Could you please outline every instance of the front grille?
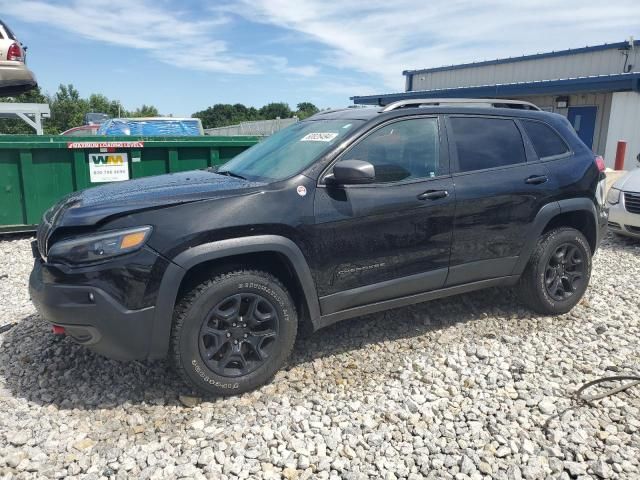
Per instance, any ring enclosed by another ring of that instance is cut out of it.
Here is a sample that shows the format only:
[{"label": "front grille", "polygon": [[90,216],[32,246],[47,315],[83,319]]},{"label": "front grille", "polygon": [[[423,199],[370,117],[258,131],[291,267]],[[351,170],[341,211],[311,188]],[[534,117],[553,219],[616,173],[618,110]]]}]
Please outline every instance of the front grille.
[{"label": "front grille", "polygon": [[631,213],[640,214],[640,193],[624,192],[625,206],[627,211]]},{"label": "front grille", "polygon": [[629,225],[625,225],[626,229],[631,232],[636,234],[640,234],[640,227],[633,226]]}]

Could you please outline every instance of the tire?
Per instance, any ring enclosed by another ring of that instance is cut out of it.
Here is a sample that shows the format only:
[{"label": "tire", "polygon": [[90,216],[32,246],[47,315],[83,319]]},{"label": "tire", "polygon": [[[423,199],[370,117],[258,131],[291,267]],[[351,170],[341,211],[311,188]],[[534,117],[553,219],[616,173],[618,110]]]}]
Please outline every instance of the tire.
[{"label": "tire", "polygon": [[586,291],[590,279],[592,263],[591,256],[591,250],[587,240],[581,232],[573,228],[563,227],[548,232],[540,238],[516,288],[520,300],[531,309],[541,314],[556,315],[567,313],[578,303]]},{"label": "tire", "polygon": [[240,269],[221,274],[198,285],[181,298],[175,310],[171,338],[171,355],[174,366],[186,383],[206,395],[223,396],[240,394],[254,389],[270,381],[278,370],[283,366],[292,351],[296,336],[298,320],[294,302],[286,289],[278,279],[270,274],[262,271]]}]

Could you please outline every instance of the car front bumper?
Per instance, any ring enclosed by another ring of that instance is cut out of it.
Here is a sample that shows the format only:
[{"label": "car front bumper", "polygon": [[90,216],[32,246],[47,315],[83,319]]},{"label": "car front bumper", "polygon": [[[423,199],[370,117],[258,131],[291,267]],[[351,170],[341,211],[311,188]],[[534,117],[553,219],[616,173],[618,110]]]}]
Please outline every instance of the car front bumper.
[{"label": "car front bumper", "polygon": [[633,237],[640,238],[640,214],[632,213],[626,209],[624,201],[624,194],[620,194],[620,201],[614,205],[608,204],[609,210],[609,214],[608,225],[610,230],[616,233]]},{"label": "car front bumper", "polygon": [[40,259],[36,257],[30,278],[29,287],[31,298],[38,311],[46,321],[64,328],[67,335],[77,342],[104,356],[118,360],[126,360],[147,359],[151,340],[155,306],[150,306],[138,309],[129,309],[104,290],[93,285],[75,285],[49,281],[52,276],[48,271],[49,267]]}]

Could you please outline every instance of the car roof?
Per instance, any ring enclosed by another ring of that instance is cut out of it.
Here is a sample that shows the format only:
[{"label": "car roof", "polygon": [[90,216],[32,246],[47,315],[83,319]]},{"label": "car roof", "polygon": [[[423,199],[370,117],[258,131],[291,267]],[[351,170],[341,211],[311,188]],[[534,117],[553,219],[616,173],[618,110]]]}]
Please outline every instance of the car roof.
[{"label": "car roof", "polygon": [[435,106],[425,106],[407,107],[383,112],[384,107],[353,107],[341,109],[321,111],[306,120],[371,120],[377,118],[390,118],[423,114],[458,114],[507,117],[536,119],[555,124],[566,121],[566,118],[561,115],[545,111],[508,108],[461,106],[433,105]]},{"label": "car roof", "polygon": [[380,108],[370,107],[351,107],[347,108],[321,111],[305,120],[368,120],[377,116],[380,112]]}]

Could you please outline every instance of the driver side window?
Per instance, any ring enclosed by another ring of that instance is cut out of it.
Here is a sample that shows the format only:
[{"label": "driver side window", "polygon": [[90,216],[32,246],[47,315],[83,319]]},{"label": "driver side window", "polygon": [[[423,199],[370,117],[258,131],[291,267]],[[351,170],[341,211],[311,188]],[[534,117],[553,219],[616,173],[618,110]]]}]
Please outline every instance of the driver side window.
[{"label": "driver side window", "polygon": [[376,183],[386,183],[414,179],[435,177],[442,174],[439,167],[439,143],[438,122],[437,118],[414,118],[391,123],[373,132],[344,154],[340,161],[349,160],[360,160],[369,162],[375,167]]}]

